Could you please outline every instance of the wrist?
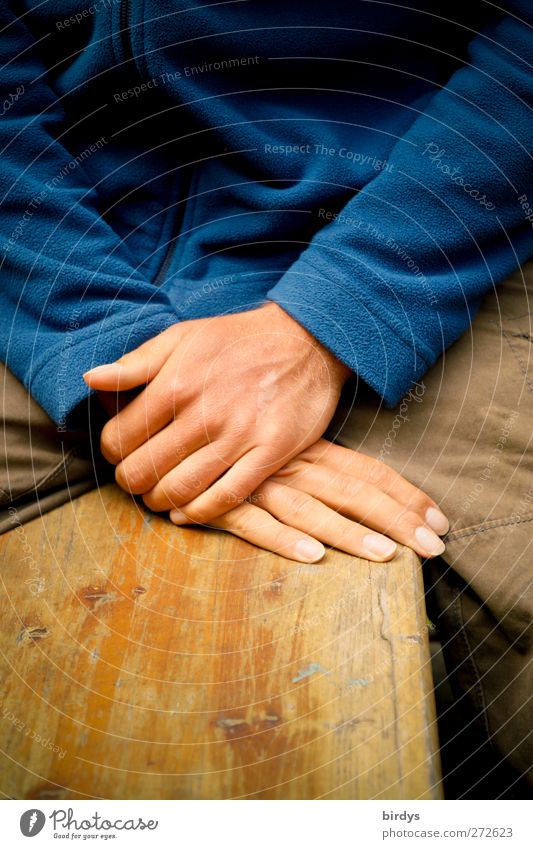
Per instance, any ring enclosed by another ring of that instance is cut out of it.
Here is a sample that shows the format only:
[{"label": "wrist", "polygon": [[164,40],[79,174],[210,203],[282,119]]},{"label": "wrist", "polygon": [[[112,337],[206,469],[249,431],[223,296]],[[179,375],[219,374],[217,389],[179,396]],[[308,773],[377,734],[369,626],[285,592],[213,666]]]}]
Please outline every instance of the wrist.
[{"label": "wrist", "polygon": [[292,333],[298,335],[317,350],[326,362],[329,371],[339,383],[341,388],[347,380],[352,374],[352,370],[314,336],[306,327],[301,324],[282,308],[277,303],[269,301],[260,307],[258,311],[262,312],[264,317],[268,317],[268,321],[276,321],[289,328]]}]

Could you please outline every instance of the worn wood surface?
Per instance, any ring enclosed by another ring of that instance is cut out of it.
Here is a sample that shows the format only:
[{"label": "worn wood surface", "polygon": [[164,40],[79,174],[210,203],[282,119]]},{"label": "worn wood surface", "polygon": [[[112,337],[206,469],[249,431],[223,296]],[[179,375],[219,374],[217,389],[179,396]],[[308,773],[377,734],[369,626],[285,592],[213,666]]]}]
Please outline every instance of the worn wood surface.
[{"label": "worn wood surface", "polygon": [[297,798],[414,799],[440,797],[437,739],[419,558],[406,550],[390,564],[378,565],[330,551],[322,563],[307,567],[264,552],[223,533],[171,526],[165,519],[149,515],[111,484],[26,525],[16,527],[1,538],[1,792],[11,798]]}]

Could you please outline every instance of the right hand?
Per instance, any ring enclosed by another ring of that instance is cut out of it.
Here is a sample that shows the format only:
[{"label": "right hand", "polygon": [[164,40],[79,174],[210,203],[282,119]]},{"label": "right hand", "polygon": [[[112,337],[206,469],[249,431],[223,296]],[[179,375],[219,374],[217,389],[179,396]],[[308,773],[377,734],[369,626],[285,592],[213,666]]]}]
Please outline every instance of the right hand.
[{"label": "right hand", "polygon": [[[316,562],[325,555],[324,544],[365,559],[378,562],[390,560],[397,552],[397,542],[407,546],[423,557],[433,557],[443,553],[445,546],[436,534],[446,534],[449,522],[432,499],[384,463],[358,452],[319,439],[259,486],[250,498],[216,519],[208,526],[224,529],[249,542],[288,558],[303,562]],[[179,525],[192,523],[180,510],[170,511],[170,521]]]}]

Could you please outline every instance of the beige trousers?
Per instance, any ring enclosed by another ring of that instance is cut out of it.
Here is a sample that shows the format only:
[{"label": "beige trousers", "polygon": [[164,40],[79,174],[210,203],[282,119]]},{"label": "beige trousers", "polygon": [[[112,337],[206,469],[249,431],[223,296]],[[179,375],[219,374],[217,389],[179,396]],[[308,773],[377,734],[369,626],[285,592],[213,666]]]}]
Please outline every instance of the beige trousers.
[{"label": "beige trousers", "polygon": [[497,758],[504,755],[522,779],[533,786],[533,685],[533,326],[533,263],[529,263],[487,297],[471,328],[436,364],[393,411],[384,410],[368,389],[345,394],[328,435],[346,446],[380,458],[433,497],[452,521],[443,557],[424,565],[429,613],[437,627],[456,697],[462,701],[466,732],[488,741]]}]

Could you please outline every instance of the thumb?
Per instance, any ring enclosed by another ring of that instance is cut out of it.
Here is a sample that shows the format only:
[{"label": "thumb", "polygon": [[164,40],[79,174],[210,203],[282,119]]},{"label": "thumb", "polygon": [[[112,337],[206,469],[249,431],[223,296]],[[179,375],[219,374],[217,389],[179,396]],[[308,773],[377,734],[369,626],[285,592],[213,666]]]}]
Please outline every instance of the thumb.
[{"label": "thumb", "polygon": [[92,388],[104,391],[121,391],[126,390],[149,383],[157,374],[177,345],[177,337],[175,329],[178,325],[174,325],[165,331],[144,343],[132,351],[124,355],[114,362],[96,367],[83,374],[83,379]]}]

